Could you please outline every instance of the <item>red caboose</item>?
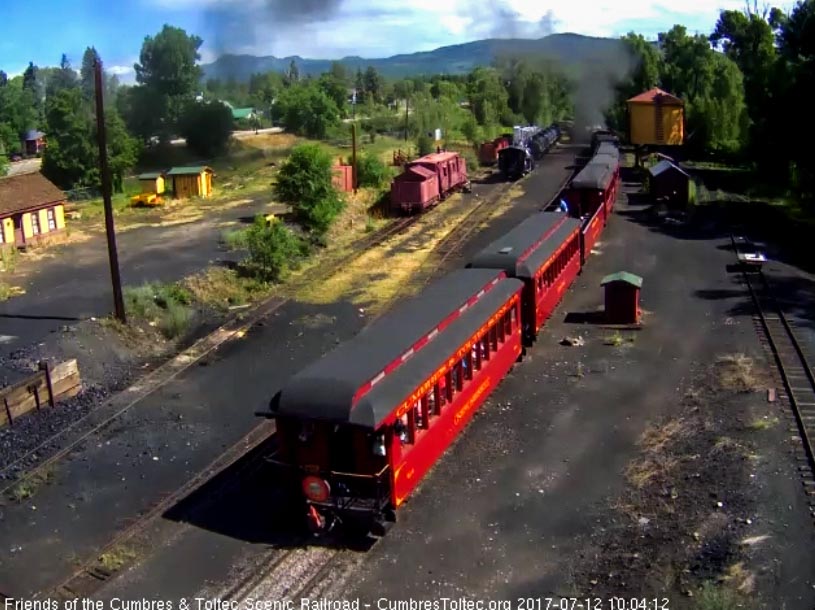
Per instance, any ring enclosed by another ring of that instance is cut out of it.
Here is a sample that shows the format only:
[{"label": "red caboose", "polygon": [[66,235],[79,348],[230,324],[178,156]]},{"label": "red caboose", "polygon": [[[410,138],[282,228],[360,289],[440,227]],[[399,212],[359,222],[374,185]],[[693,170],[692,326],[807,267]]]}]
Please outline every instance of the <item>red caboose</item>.
[{"label": "red caboose", "polygon": [[436,204],[456,190],[468,186],[466,163],[462,156],[455,152],[440,152],[427,155],[407,164],[403,173],[394,179],[391,189],[391,204],[395,211],[412,213],[421,211]]}]

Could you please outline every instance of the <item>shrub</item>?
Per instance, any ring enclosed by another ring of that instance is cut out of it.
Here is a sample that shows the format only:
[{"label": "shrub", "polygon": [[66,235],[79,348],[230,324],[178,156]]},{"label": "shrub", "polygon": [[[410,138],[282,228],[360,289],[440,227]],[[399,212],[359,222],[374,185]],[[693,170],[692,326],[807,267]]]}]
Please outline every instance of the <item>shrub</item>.
[{"label": "shrub", "polygon": [[282,202],[291,204],[299,221],[310,231],[321,234],[326,232],[335,218],[343,209],[344,203],[332,184],[332,157],[317,144],[304,144],[295,148],[287,160],[282,164],[277,176],[276,195]]},{"label": "shrub", "polygon": [[358,183],[359,187],[380,187],[387,183],[390,179],[391,173],[389,169],[383,161],[375,155],[366,151],[358,161],[357,173]]},{"label": "shrub", "polygon": [[260,279],[276,282],[281,280],[289,270],[295,266],[300,258],[305,252],[305,246],[302,241],[280,221],[274,221],[269,224],[262,215],[258,215],[253,225],[247,232],[247,244],[249,255],[246,264],[249,270]]},{"label": "shrub", "polygon": [[431,137],[424,134],[420,134],[417,140],[418,154],[422,156],[433,153],[435,149],[433,145],[433,141]]},{"label": "shrub", "polygon": [[459,152],[464,159],[468,175],[469,176],[473,174],[479,167],[479,163],[478,158],[474,151],[469,148]]}]

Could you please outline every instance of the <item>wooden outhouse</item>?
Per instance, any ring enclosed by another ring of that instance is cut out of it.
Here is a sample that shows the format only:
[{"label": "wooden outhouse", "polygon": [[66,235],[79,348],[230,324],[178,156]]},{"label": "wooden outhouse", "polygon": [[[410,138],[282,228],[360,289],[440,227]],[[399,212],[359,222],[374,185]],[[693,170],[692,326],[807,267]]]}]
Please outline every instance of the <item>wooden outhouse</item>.
[{"label": "wooden outhouse", "polygon": [[194,167],[174,167],[166,174],[168,178],[172,178],[172,186],[174,197],[180,199],[194,197],[210,197],[213,191],[212,184],[213,171],[210,167],[204,166],[196,166]]},{"label": "wooden outhouse", "polygon": [[640,315],[639,301],[642,284],[642,278],[629,272],[622,271],[604,277],[600,284],[605,290],[605,317],[607,323],[616,324],[632,324],[639,323]]},{"label": "wooden outhouse", "polygon": [[627,100],[629,124],[629,139],[631,144],[639,146],[681,146],[684,142],[684,102],[677,97],[658,88],[654,88]]},{"label": "wooden outhouse", "polygon": [[64,232],[65,224],[64,214],[65,194],[41,174],[37,172],[0,179],[0,247],[15,246],[21,249],[47,238],[55,237]]}]

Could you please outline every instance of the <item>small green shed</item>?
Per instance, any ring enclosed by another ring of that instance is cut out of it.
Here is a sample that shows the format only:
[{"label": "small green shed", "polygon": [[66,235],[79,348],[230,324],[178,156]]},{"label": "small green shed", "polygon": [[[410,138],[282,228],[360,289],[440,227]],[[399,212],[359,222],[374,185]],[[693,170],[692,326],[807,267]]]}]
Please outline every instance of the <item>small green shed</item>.
[{"label": "small green shed", "polygon": [[641,311],[639,305],[639,301],[643,278],[625,271],[621,271],[604,277],[600,284],[605,290],[605,314],[607,323],[620,324],[630,324],[639,323]]}]

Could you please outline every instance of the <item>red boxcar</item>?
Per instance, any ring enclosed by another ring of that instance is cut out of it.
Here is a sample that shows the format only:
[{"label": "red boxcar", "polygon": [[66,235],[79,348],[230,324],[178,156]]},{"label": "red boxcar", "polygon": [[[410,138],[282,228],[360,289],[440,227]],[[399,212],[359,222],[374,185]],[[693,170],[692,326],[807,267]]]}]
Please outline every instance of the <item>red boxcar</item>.
[{"label": "red boxcar", "polygon": [[580,242],[580,222],[562,213],[541,212],[533,215],[518,225],[511,231],[476,255],[467,267],[502,269],[511,277],[516,277],[524,282],[522,305],[525,345],[532,345],[539,330],[550,316],[581,269]]},{"label": "red boxcar", "polygon": [[365,531],[383,533],[388,523],[395,520],[395,512],[472,417],[475,412],[516,361],[521,352],[521,282],[493,269],[457,270],[438,281],[416,297],[401,304],[353,338],[297,374],[272,399],[269,412],[261,415],[275,419],[280,448],[272,462],[291,475],[291,485],[303,502],[309,525],[317,531],[338,520],[363,525]]},{"label": "red boxcar", "polygon": [[421,211],[437,203],[459,188],[466,188],[469,183],[465,160],[459,153],[446,151],[428,155],[406,164],[404,172],[395,178],[391,187],[391,205],[395,211],[411,213]]},{"label": "red boxcar", "polygon": [[479,149],[479,162],[483,165],[493,165],[497,163],[500,150],[509,146],[510,142],[506,137],[501,136],[490,142],[484,142]]}]

